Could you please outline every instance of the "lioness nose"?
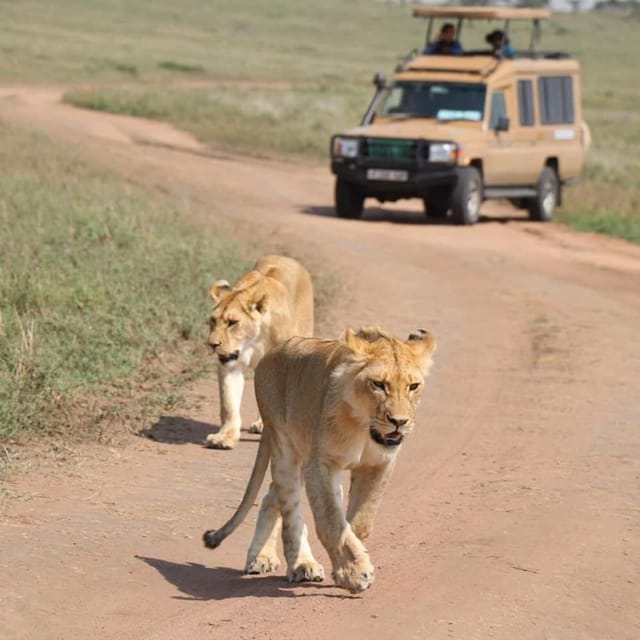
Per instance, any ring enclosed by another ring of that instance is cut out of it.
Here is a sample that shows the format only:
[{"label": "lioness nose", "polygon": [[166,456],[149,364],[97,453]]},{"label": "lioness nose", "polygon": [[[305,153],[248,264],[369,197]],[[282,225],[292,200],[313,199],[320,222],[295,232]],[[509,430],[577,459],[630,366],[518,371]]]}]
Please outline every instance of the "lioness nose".
[{"label": "lioness nose", "polygon": [[394,417],[387,413],[387,420],[393,425],[397,428],[401,427],[407,424],[409,419],[405,418],[398,418]]}]

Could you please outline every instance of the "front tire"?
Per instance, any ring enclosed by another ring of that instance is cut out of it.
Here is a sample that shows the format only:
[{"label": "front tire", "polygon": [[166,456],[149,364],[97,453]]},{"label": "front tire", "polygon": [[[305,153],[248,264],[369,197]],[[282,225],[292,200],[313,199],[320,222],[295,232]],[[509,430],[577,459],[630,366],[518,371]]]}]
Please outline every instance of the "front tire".
[{"label": "front tire", "polygon": [[546,166],[541,173],[536,185],[536,196],[528,200],[529,219],[536,221],[550,221],[553,217],[558,203],[559,185],[557,174],[553,168]]},{"label": "front tire", "polygon": [[335,209],[338,216],[342,218],[353,219],[361,218],[364,202],[364,195],[358,187],[352,184],[338,178],[335,184]]},{"label": "front tire", "polygon": [[470,225],[474,224],[479,220],[480,208],[483,198],[483,187],[481,173],[474,167],[465,167],[458,169],[458,175],[456,184],[452,192],[450,200],[450,205],[453,220],[456,224],[465,225]]}]

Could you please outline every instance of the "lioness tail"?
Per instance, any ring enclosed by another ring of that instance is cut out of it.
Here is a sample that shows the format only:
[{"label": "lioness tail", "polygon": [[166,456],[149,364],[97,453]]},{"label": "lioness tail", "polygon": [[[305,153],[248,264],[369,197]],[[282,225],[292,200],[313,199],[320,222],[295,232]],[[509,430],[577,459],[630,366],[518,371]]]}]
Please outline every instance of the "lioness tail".
[{"label": "lioness tail", "polygon": [[255,502],[258,492],[263,482],[270,460],[270,436],[268,428],[263,431],[253,469],[241,503],[230,520],[219,529],[206,531],[203,535],[203,540],[206,547],[213,549],[219,546],[225,538],[229,536],[242,522],[245,518],[250,508]]}]

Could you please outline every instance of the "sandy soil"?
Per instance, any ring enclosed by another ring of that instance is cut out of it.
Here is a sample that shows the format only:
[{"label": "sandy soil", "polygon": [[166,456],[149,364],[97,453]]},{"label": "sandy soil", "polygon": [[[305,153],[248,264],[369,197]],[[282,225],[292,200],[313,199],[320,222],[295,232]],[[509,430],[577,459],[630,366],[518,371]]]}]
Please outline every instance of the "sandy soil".
[{"label": "sandy soil", "polygon": [[[220,525],[234,509],[243,491],[256,450],[256,438],[247,433],[235,451],[211,451],[199,445],[219,416],[213,379],[192,388],[198,406],[187,414],[163,416],[148,428],[153,438],[130,437],[121,447],[88,446],[69,451],[66,460],[37,460],[3,486],[0,508],[0,634],[3,639],[100,638],[189,639],[314,638],[623,640],[640,638],[640,323],[640,249],[618,241],[514,219],[512,211],[488,204],[484,221],[472,228],[427,224],[415,203],[367,210],[364,221],[341,221],[332,216],[332,181],[327,168],[210,154],[190,137],[165,125],[73,109],[58,103],[59,91],[14,87],[0,90],[0,118],[38,129],[140,182],[165,189],[204,208],[212,223],[223,224],[269,249],[289,250],[317,269],[321,264],[343,283],[339,299],[320,327],[325,335],[338,336],[346,325],[377,324],[402,335],[417,327],[428,327],[438,339],[439,349],[415,433],[406,443],[368,545],[378,573],[372,590],[353,597],[330,583],[290,586],[281,576],[245,577],[241,572],[256,513],[219,549],[211,553],[201,545],[201,531]],[[248,423],[256,409],[249,391],[244,404]],[[327,565],[326,556],[315,538],[312,545]]]}]

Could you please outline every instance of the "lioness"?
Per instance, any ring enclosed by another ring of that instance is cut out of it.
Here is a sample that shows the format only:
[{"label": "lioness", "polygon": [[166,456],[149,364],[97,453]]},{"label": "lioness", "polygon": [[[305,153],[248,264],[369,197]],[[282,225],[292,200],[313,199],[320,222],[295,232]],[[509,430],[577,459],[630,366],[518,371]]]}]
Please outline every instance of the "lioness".
[{"label": "lioness", "polygon": [[[225,280],[216,281],[209,292],[215,305],[210,318],[210,332],[208,341],[218,358],[218,373],[221,413],[221,427],[218,433],[208,435],[205,442],[209,448],[230,449],[239,441],[241,424],[240,408],[246,373],[252,370],[266,353],[292,336],[311,336],[313,332],[313,289],[310,275],[303,266],[294,259],[275,255],[268,255],[259,259],[253,270],[245,274],[232,286]],[[251,425],[250,431],[258,433],[262,432],[262,422],[258,420]]]},{"label": "lioness", "polygon": [[[363,591],[372,585],[374,568],[362,542],[372,530],[373,519],[405,435],[413,429],[415,410],[419,402],[435,345],[433,337],[424,330],[411,334],[405,343],[375,328],[364,328],[355,333],[348,329],[344,341],[294,337],[264,357],[257,368],[255,376],[256,395],[264,428],[252,474],[241,503],[233,517],[221,529],[204,532],[206,547],[215,548],[242,522],[256,498],[270,461],[272,482],[261,506],[254,536],[249,549],[245,569],[245,573],[262,573],[277,569],[279,565],[276,549],[279,528],[283,522],[282,536],[289,582],[322,581],[325,571],[312,555],[301,510],[301,493],[304,480],[318,535],[331,559],[335,583],[353,592]],[[351,482],[348,508],[345,515],[342,503],[341,472],[351,470]]]}]

